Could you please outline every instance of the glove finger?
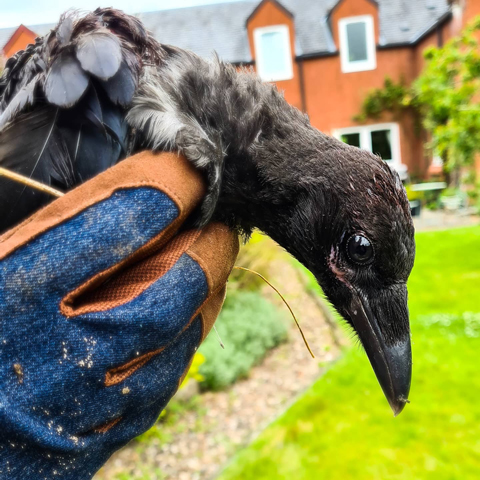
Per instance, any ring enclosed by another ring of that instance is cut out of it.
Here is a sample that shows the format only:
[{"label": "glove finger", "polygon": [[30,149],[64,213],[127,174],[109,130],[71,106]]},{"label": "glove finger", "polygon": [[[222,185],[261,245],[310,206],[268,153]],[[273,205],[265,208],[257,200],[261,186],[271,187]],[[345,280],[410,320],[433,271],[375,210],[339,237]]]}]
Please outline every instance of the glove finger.
[{"label": "glove finger", "polygon": [[95,427],[88,433],[92,436],[102,436],[107,443],[111,437],[122,443],[126,443],[134,437],[139,435],[151,427],[177,390],[183,375],[188,370],[202,336],[202,329],[201,320],[198,315],[185,331],[159,354],[154,357],[138,371],[123,382],[108,387],[103,393],[102,398],[98,398],[90,404],[97,406],[90,411],[91,415],[90,420]]},{"label": "glove finger", "polygon": [[39,288],[44,291],[47,283],[67,292],[103,270],[121,268],[134,252],[138,255],[146,254],[167,239],[177,230],[200,200],[204,191],[201,178],[184,158],[171,154],[156,155],[149,152],[145,152],[120,163],[54,202],[0,238],[0,259],[6,259],[3,264],[11,267],[13,275],[20,265],[34,285],[35,277],[43,279]]},{"label": "glove finger", "polygon": [[194,316],[194,320],[168,346],[123,367],[109,371],[106,377],[106,384],[109,388],[116,410],[109,410],[109,420],[103,429],[96,428],[96,432],[119,439],[126,443],[132,438],[141,434],[150,428],[157,419],[160,413],[180,387],[190,368],[195,352],[213,325],[221,309],[225,296],[226,284],[218,286],[215,292],[207,298]]},{"label": "glove finger", "polygon": [[[98,354],[111,364],[122,366],[132,361],[136,364],[150,357],[176,338],[198,314],[206,301],[224,287],[238,252],[238,237],[222,224],[211,224],[201,231],[191,230],[178,236],[159,252],[124,271],[97,290],[84,292],[81,288],[66,296],[61,303],[61,312],[89,331],[95,328]],[[202,339],[207,334],[213,323],[211,322],[205,327]],[[116,332],[112,342],[112,331]],[[124,368],[118,366],[120,373]]]}]

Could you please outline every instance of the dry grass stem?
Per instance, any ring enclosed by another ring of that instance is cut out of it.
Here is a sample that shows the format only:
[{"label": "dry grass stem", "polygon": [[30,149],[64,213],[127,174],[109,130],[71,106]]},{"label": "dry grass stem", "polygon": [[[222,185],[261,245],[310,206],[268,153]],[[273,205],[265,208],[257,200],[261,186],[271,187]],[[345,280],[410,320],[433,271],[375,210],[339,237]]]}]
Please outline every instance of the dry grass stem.
[{"label": "dry grass stem", "polygon": [[4,168],[0,167],[0,176],[3,176],[13,181],[17,182],[35,189],[48,194],[55,197],[63,197],[64,193],[55,189],[51,187],[14,172]]},{"label": "dry grass stem", "polygon": [[238,266],[234,266],[234,269],[242,270],[248,272],[255,274],[271,287],[279,296],[282,300],[289,310],[300,332],[304,342],[312,358],[316,358],[312,351],[305,336],[297,319],[293,311],[290,306],[286,300],[277,288],[272,285],[264,276],[257,272],[253,270],[243,267]]}]

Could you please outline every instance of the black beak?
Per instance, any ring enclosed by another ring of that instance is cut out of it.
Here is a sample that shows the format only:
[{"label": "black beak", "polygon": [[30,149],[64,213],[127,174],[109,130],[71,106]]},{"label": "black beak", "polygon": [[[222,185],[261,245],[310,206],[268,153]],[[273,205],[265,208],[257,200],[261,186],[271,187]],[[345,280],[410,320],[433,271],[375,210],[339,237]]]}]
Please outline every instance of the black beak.
[{"label": "black beak", "polygon": [[[395,416],[401,412],[408,401],[411,381],[412,365],[411,345],[409,331],[406,286],[401,286],[386,295],[370,295],[371,299],[359,292],[354,293],[348,313],[363,345],[378,380]],[[387,316],[397,318],[380,318]],[[382,330],[378,322],[382,322]]]}]

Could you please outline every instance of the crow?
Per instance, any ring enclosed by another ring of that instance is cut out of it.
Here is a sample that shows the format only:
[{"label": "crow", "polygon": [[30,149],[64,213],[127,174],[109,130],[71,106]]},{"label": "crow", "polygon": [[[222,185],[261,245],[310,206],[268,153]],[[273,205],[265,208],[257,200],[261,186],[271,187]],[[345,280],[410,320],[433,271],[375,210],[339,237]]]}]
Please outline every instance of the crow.
[{"label": "crow", "polygon": [[[0,86],[0,165],[68,190],[127,156],[143,149],[180,152],[204,174],[207,185],[206,195],[191,224],[200,228],[211,220],[221,221],[247,237],[255,227],[270,236],[311,271],[329,300],[358,335],[394,414],[400,413],[408,401],[412,367],[406,282],[413,267],[415,252],[414,229],[406,193],[398,175],[376,155],[345,144],[313,128],[307,116],[287,103],[275,86],[263,83],[252,71],[237,68],[216,58],[206,60],[186,50],[157,43],[137,19],[114,9],[99,9],[83,17],[65,14],[56,29],[8,62]],[[0,194],[0,230],[8,228],[49,200],[3,179]]]}]

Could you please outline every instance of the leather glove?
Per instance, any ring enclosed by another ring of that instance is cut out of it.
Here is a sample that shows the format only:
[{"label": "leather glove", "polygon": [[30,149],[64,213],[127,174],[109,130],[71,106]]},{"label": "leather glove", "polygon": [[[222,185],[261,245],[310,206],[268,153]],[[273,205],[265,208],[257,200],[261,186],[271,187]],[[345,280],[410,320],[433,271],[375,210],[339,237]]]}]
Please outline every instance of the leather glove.
[{"label": "leather glove", "polygon": [[226,282],[238,252],[238,237],[222,224],[211,224],[202,230],[179,231],[187,218],[200,202],[205,191],[201,177],[184,158],[173,154],[154,154],[145,152],[124,161],[52,203],[0,238],[0,479],[90,479],[113,452],[150,427],[176,391],[187,371],[196,350],[211,328],[223,304]]}]

